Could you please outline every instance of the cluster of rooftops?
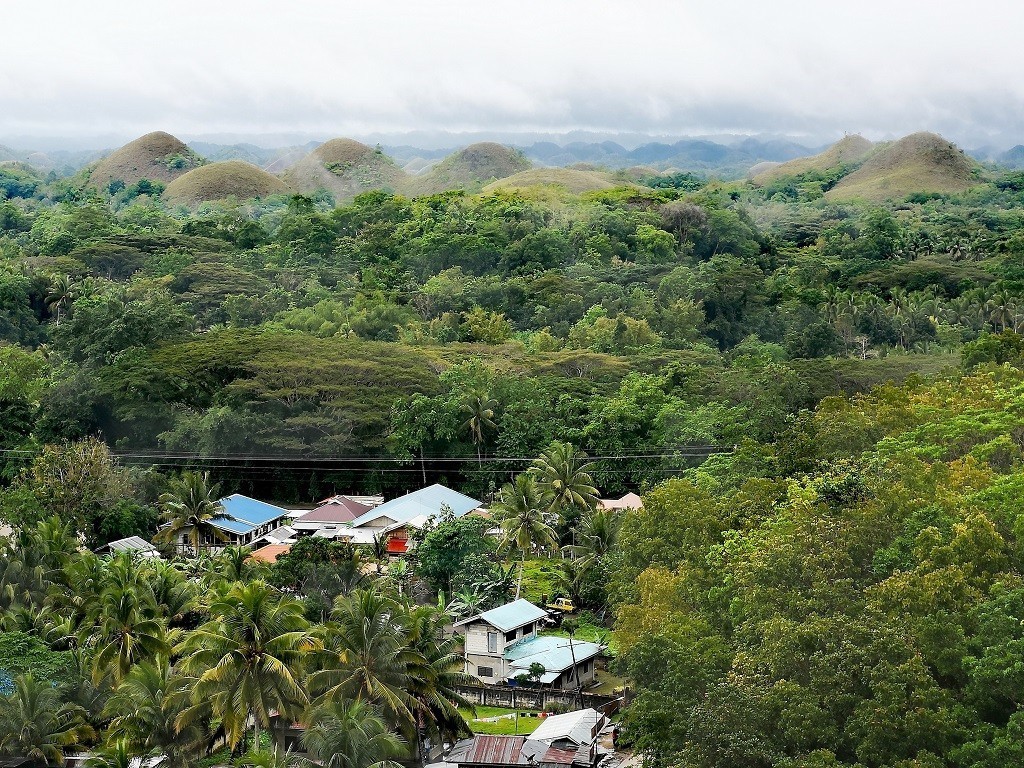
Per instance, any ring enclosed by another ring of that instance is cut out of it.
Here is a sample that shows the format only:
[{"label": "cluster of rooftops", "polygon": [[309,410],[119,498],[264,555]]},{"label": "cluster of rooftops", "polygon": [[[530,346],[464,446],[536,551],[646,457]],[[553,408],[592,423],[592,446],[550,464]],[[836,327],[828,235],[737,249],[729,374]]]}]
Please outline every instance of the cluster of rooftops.
[{"label": "cluster of rooftops", "polygon": [[[381,496],[336,495],[322,500],[312,509],[287,508],[240,494],[233,494],[220,499],[218,503],[224,513],[211,521],[223,536],[206,544],[211,547],[250,546],[256,559],[273,562],[300,537],[307,536],[344,541],[357,545],[370,545],[383,540],[390,555],[404,555],[408,549],[410,533],[425,526],[430,519],[448,513],[457,518],[469,514],[488,515],[483,502],[440,484],[434,484],[387,501]],[[157,556],[156,548],[139,537],[131,537],[106,544],[103,549],[110,552],[130,550],[146,556]],[[607,508],[640,507],[642,503],[636,494],[628,494],[620,499],[601,500]]]}]

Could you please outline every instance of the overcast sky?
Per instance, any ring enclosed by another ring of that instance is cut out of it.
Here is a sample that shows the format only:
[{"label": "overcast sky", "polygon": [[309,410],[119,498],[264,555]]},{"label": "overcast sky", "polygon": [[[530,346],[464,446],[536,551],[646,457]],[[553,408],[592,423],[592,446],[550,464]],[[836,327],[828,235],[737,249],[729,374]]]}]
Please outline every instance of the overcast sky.
[{"label": "overcast sky", "polygon": [[84,142],[131,137],[160,128],[185,138],[216,134],[392,135],[407,131],[492,132],[560,132],[572,130],[669,136],[729,133],[777,133],[822,142],[856,131],[876,140],[922,129],[935,130],[967,147],[1024,143],[1024,3],[1011,1],[823,0],[628,0],[402,1],[290,0],[177,0],[173,2],[39,0],[3,4],[3,60],[0,66],[0,144],[32,137],[79,137]]}]

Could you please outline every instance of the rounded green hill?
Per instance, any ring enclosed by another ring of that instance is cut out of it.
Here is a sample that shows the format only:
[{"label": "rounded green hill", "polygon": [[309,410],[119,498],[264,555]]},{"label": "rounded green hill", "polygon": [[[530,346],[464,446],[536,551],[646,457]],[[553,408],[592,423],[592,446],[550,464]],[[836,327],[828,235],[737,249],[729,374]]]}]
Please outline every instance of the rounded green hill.
[{"label": "rounded green hill", "polygon": [[100,190],[106,189],[112,180],[119,180],[130,186],[143,179],[171,182],[202,164],[204,160],[184,143],[172,135],[161,131],[156,131],[138,138],[116,150],[98,163],[91,173],[89,179],[89,185]]},{"label": "rounded green hill", "polygon": [[872,153],[857,170],[841,179],[825,196],[828,200],[846,200],[859,199],[877,202],[892,198],[902,198],[914,193],[957,193],[981,183],[976,164],[950,142],[933,133],[919,132],[883,146]]},{"label": "rounded green hill", "polygon": [[426,195],[454,189],[462,189],[473,192],[478,191],[491,182],[509,177],[532,167],[532,163],[521,153],[509,147],[490,142],[484,142],[471,145],[451,155],[423,174],[409,178],[403,189],[409,195]]},{"label": "rounded green hill", "polygon": [[521,190],[542,187],[553,187],[575,195],[586,192],[609,189],[619,186],[605,172],[564,168],[539,168],[520,172],[484,186],[483,191],[488,193],[503,189],[516,189]]},{"label": "rounded green hill", "polygon": [[800,158],[766,167],[762,163],[751,168],[750,175],[754,184],[763,185],[784,177],[797,176],[816,171],[823,173],[854,164],[862,160],[871,152],[874,144],[859,135],[854,134],[845,137],[817,155]]},{"label": "rounded green hill", "polygon": [[365,191],[377,189],[394,190],[400,188],[407,176],[390,157],[378,150],[356,141],[344,137],[325,142],[300,160],[283,174],[283,179],[294,188],[305,193],[311,193],[324,188],[340,200],[348,200]]},{"label": "rounded green hill", "polygon": [[284,181],[251,164],[237,160],[229,160],[195,168],[172,182],[165,191],[165,197],[170,203],[192,205],[208,201],[230,198],[245,199],[266,197],[273,194],[288,193],[293,191]]}]

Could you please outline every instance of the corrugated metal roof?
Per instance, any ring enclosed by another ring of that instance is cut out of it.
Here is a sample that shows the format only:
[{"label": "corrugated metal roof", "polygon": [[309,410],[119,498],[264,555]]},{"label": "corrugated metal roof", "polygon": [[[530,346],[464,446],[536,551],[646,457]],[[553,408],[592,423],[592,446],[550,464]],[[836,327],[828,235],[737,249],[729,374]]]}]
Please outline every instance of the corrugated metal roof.
[{"label": "corrugated metal roof", "polygon": [[330,501],[298,517],[294,522],[305,523],[317,523],[321,522],[334,523],[349,523],[365,513],[370,511],[371,507],[364,505],[343,497],[336,497]]},{"label": "corrugated metal roof", "polygon": [[480,620],[488,623],[504,632],[508,632],[530,623],[537,621],[547,615],[546,611],[524,599],[520,599],[484,612],[476,616],[457,622],[456,626]]},{"label": "corrugated metal roof", "polygon": [[211,523],[221,529],[238,534],[245,534],[267,523],[288,515],[287,510],[240,494],[234,494],[218,501],[223,508],[225,512],[237,519],[231,520],[224,518],[212,518]]},{"label": "corrugated metal roof", "polygon": [[528,671],[531,664],[540,663],[548,673],[561,672],[571,667],[573,663],[573,652],[577,664],[598,655],[604,647],[599,644],[574,640],[565,637],[553,636],[538,636],[520,640],[507,647],[504,657],[518,674]]},{"label": "corrugated metal roof", "polygon": [[156,548],[150,543],[138,536],[132,536],[110,542],[104,546],[112,552],[123,552],[127,551],[146,552],[155,552]]},{"label": "corrugated metal roof", "polygon": [[385,516],[398,523],[405,522],[421,515],[426,516],[439,515],[443,507],[448,507],[457,518],[481,506],[481,502],[439,484],[435,484],[384,503],[352,521],[352,527],[359,527],[380,517]]},{"label": "corrugated metal roof", "polygon": [[499,736],[483,735],[474,737],[473,744],[465,758],[465,762],[492,764],[518,764],[522,748],[526,741],[526,736]]},{"label": "corrugated metal roof", "polygon": [[594,740],[595,732],[604,719],[604,715],[593,708],[578,710],[558,715],[548,716],[531,735],[531,739],[548,742],[563,740],[568,740],[577,746],[590,743]]}]

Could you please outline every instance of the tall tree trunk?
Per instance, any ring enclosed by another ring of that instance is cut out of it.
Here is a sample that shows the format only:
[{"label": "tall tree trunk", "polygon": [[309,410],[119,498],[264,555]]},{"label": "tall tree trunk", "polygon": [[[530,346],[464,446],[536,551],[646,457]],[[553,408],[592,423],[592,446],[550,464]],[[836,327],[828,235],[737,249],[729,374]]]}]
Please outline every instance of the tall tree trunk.
[{"label": "tall tree trunk", "polygon": [[521,589],[523,579],[525,563],[526,550],[524,548],[522,552],[520,568],[516,594],[516,600],[520,599]]}]

